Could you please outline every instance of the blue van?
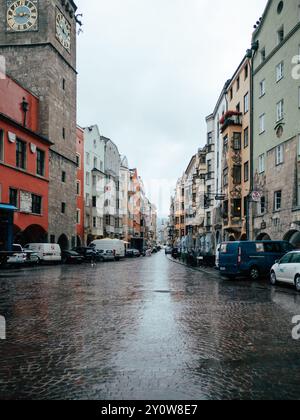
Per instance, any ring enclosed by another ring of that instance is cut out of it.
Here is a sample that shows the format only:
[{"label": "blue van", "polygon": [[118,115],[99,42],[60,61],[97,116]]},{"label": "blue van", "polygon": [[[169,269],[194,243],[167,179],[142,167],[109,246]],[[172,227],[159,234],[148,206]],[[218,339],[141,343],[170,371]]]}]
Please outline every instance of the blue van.
[{"label": "blue van", "polygon": [[287,253],[295,249],[289,242],[283,241],[245,241],[243,242],[230,242],[222,243],[220,248],[219,267],[221,275],[230,278],[234,278],[238,276],[249,276],[252,280],[256,280],[264,275],[268,275],[272,266],[274,265],[275,261],[280,259]]}]

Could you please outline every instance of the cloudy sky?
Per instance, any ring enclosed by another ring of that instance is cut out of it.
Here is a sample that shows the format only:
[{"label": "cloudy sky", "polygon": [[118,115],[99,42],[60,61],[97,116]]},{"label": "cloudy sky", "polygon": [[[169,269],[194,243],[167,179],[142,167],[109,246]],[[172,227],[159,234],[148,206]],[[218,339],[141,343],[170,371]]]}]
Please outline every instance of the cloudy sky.
[{"label": "cloudy sky", "polygon": [[168,213],[169,197],[177,179],[184,171],[191,157],[199,147],[205,145],[206,135],[205,116],[211,113],[225,81],[231,77],[250,44],[253,25],[263,12],[267,0],[77,0],[79,11],[83,13],[83,32],[78,39],[78,69],[79,73],[78,108],[78,121],[81,127],[97,123],[102,134],[112,139],[118,146],[121,154],[126,154],[131,167],[137,167],[144,180],[148,195],[157,205],[162,216]]}]

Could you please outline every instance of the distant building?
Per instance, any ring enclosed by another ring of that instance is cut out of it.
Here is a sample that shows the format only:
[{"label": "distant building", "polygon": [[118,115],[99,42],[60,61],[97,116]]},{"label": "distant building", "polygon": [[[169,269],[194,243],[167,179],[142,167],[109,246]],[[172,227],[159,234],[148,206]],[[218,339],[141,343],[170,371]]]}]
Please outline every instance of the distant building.
[{"label": "distant building", "polygon": [[104,237],[104,204],[105,198],[106,176],[104,171],[105,151],[105,143],[100,134],[98,126],[94,125],[84,129],[84,184],[85,206],[85,242],[88,244],[95,239],[100,239]]},{"label": "distant building", "polygon": [[85,237],[84,214],[85,216],[84,179],[85,168],[84,163],[85,163],[84,154],[84,131],[81,127],[77,127],[76,150],[77,174],[76,186],[77,198],[77,209],[76,213],[77,233],[77,238],[76,240],[77,246],[82,246],[85,242]]},{"label": "distant building", "polygon": [[268,1],[262,20],[253,34],[253,43],[258,49],[254,56],[253,63],[254,82],[253,101],[253,140],[254,190],[259,194],[261,198],[258,204],[253,203],[254,228],[253,239],[290,240],[295,246],[300,246],[300,106],[299,57],[299,41],[300,37],[299,14],[299,0],[290,0],[284,2]]}]

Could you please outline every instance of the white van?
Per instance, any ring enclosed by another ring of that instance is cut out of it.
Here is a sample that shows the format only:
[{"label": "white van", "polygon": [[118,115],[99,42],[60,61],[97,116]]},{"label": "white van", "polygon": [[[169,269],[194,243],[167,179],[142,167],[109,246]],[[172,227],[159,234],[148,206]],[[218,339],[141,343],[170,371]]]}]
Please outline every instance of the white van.
[{"label": "white van", "polygon": [[125,258],[125,245],[124,241],[116,239],[104,239],[102,240],[95,240],[91,242],[90,247],[94,248],[97,251],[114,251],[115,255],[115,259],[118,260],[122,258]]},{"label": "white van", "polygon": [[38,255],[41,262],[61,262],[62,259],[61,254],[61,249],[59,245],[58,244],[40,243],[42,244],[36,243],[30,243],[25,246],[25,249],[31,250],[36,252]]}]

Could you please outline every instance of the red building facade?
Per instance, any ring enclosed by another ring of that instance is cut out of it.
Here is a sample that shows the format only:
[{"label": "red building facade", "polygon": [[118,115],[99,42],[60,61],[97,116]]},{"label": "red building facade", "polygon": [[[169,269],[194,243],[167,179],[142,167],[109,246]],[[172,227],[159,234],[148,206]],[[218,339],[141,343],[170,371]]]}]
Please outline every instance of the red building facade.
[{"label": "red building facade", "polygon": [[84,200],[84,131],[81,127],[77,127],[76,144],[76,149],[77,171],[77,221],[77,246],[82,246],[84,243],[84,211],[85,207]]},{"label": "red building facade", "polygon": [[31,242],[47,242],[48,224],[48,200],[49,178],[49,150],[52,142],[38,134],[39,126],[38,114],[39,110],[39,99],[10,78],[0,79],[0,202],[13,205],[18,209],[14,217],[14,226],[15,242],[23,244]]}]

